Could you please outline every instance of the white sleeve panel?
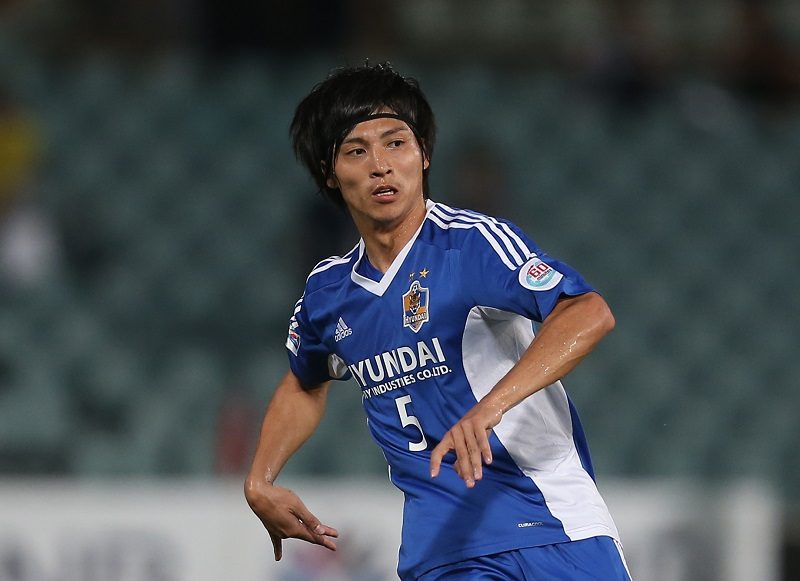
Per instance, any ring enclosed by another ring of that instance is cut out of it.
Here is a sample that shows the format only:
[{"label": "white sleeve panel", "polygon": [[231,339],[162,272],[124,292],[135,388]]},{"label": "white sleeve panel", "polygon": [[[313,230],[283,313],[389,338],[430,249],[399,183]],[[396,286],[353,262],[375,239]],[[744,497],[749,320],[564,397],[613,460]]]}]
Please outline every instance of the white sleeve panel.
[{"label": "white sleeve panel", "polygon": [[[617,530],[592,478],[583,467],[573,439],[572,422],[567,396],[561,382],[556,382],[529,397],[506,413],[493,431],[522,472],[531,479],[541,492],[551,513],[563,523],[565,532],[573,541],[603,534],[618,539]],[[463,366],[475,398],[480,401],[516,363],[534,338],[532,321],[516,314],[492,308],[475,306],[469,313],[463,336]]]}]

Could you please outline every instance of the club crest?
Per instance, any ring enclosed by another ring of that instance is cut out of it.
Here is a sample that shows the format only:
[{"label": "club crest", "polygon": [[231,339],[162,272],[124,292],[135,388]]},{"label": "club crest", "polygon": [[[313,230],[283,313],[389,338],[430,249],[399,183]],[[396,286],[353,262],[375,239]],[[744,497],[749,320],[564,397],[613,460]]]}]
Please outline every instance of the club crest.
[{"label": "club crest", "polygon": [[402,295],[404,315],[403,316],[403,327],[409,327],[416,333],[429,319],[429,289],[421,286],[418,280],[412,282],[408,292]]}]

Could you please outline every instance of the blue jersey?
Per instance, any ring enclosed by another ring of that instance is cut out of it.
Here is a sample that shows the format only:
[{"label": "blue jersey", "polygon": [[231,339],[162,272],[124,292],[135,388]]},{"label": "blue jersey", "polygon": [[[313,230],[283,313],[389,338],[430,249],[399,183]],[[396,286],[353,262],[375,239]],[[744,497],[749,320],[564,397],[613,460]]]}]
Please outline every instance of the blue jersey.
[{"label": "blue jersey", "polygon": [[291,320],[287,345],[291,369],[304,385],[315,385],[331,379],[354,379],[360,387],[370,432],[386,456],[392,482],[405,493],[403,527],[398,572],[402,578],[413,578],[435,567],[465,559],[509,550],[605,535],[618,538],[616,528],[596,487],[588,451],[578,417],[560,382],[547,386],[507,412],[490,437],[493,459],[473,489],[468,489],[452,467],[454,455],[448,455],[437,480],[429,475],[430,453],[447,431],[509,371],[534,338],[534,323],[546,319],[560,297],[579,295],[593,290],[576,271],[544,254],[514,224],[429,201],[426,220],[383,275],[369,263],[362,242],[347,255],[322,261],[311,273]]}]

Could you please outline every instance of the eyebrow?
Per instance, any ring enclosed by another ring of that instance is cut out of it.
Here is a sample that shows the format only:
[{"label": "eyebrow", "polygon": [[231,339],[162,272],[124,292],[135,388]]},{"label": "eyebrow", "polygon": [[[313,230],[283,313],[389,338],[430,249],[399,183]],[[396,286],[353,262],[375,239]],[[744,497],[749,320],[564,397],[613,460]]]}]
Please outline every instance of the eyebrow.
[{"label": "eyebrow", "polygon": [[[379,137],[379,139],[385,138],[395,133],[403,131],[411,131],[407,126],[399,126],[383,132]],[[365,144],[368,142],[366,140],[360,137],[351,137],[342,141],[341,146],[350,143],[356,143]]]}]

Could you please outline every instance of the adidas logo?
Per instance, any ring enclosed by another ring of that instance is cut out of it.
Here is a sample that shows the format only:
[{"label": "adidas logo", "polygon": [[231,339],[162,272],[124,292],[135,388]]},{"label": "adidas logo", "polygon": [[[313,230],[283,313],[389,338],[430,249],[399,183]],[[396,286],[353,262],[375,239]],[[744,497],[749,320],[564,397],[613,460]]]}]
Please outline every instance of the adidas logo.
[{"label": "adidas logo", "polygon": [[352,329],[348,327],[341,317],[339,317],[336,328],[335,341],[338,342],[344,338],[352,334]]}]

